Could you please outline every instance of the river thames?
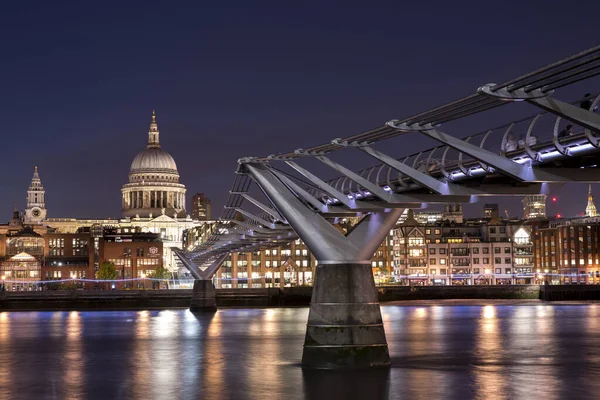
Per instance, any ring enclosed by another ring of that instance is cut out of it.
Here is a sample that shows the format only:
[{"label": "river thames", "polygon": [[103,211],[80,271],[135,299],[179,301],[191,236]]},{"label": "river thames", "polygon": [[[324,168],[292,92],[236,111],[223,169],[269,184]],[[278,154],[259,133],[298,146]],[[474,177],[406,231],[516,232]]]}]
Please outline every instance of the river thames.
[{"label": "river thames", "polygon": [[252,309],[223,309],[212,315],[195,315],[185,310],[145,311],[42,312],[0,312],[0,399],[377,399],[489,399],[502,398],[525,399],[600,398],[600,305],[492,302],[461,305],[445,302],[429,302],[416,305],[385,305],[382,309],[392,362],[391,369],[350,373],[301,370],[300,364],[308,308]]}]

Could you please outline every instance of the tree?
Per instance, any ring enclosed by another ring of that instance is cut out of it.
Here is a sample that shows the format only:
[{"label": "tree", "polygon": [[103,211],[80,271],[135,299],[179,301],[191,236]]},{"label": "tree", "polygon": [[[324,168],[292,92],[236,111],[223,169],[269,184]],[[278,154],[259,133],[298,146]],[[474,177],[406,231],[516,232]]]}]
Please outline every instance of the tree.
[{"label": "tree", "polygon": [[96,273],[96,279],[103,280],[113,280],[117,278],[118,274],[118,272],[112,262],[104,262],[102,263],[101,263],[97,272]]},{"label": "tree", "polygon": [[[162,266],[160,266],[156,268],[152,274],[150,274],[149,278],[163,280],[169,279],[170,273],[167,269]],[[153,289],[154,287],[154,282],[153,285]]]}]

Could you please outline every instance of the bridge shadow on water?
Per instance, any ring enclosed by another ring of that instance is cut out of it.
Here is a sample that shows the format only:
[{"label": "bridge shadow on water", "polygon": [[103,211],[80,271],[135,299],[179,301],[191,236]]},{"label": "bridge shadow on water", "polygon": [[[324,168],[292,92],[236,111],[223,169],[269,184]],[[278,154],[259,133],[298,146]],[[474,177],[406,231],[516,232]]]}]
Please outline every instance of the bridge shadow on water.
[{"label": "bridge shadow on water", "polygon": [[390,368],[382,368],[378,369],[366,370],[343,371],[304,369],[302,371],[305,399],[390,399]]}]

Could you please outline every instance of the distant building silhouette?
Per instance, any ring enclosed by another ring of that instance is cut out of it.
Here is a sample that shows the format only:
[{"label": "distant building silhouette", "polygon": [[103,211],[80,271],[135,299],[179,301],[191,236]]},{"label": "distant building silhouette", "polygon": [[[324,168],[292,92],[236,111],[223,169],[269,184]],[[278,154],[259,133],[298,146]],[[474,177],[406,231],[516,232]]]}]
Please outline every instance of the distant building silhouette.
[{"label": "distant building silhouette", "polygon": [[499,206],[496,202],[491,204],[485,204],[484,206],[483,213],[483,217],[486,218],[498,217]]},{"label": "distant building silhouette", "polygon": [[192,210],[191,215],[192,219],[196,219],[201,221],[206,220],[212,220],[212,211],[211,202],[208,198],[204,196],[204,193],[195,193],[192,198]]}]

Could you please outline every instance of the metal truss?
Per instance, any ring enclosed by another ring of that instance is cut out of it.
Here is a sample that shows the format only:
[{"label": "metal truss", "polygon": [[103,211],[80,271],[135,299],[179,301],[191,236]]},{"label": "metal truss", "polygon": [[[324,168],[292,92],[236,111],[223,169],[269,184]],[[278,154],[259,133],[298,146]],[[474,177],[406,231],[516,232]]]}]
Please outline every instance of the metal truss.
[{"label": "metal truss", "polygon": [[[597,166],[600,144],[595,135],[600,133],[600,115],[595,113],[600,96],[584,99],[590,107],[562,101],[554,97],[554,90],[600,74],[600,45],[502,84],[485,84],[470,96],[403,119],[392,120],[375,129],[307,149],[262,157],[248,157],[239,160],[233,187],[225,209],[211,236],[195,249],[176,253],[197,265],[231,251],[253,251],[258,248],[275,246],[300,237],[321,263],[367,262],[405,207],[420,208],[432,203],[472,202],[481,196],[529,195],[546,191],[549,184],[571,182],[599,182],[600,178]],[[442,124],[515,102],[527,103],[542,109],[539,114],[460,139],[439,128]],[[376,143],[404,135],[414,131],[440,142],[440,146],[398,159],[377,148]],[[381,164],[356,171],[332,159],[332,153],[349,149],[360,150]],[[344,236],[329,223],[330,218],[354,214],[361,218],[354,230]],[[301,165],[305,159],[313,159],[338,172],[339,178],[326,180]],[[549,141],[532,140],[541,119],[554,116],[555,120]],[[526,133],[521,145],[511,145],[511,138],[517,124],[527,124]],[[564,138],[558,133],[563,119],[573,123],[582,130]],[[249,192],[252,180],[256,183],[264,200]],[[501,134],[501,148],[488,149],[493,138],[499,139]],[[457,159],[449,160],[449,152],[457,152]],[[258,210],[253,212],[247,209],[248,204]],[[289,168],[290,174],[275,166]]]}]

